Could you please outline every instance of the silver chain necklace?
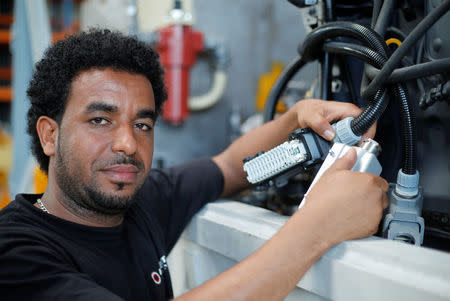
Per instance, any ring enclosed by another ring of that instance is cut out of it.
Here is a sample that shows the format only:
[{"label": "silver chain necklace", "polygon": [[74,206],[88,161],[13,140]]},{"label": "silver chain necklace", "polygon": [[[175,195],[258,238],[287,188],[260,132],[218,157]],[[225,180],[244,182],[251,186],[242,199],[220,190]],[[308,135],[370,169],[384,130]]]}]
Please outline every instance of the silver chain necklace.
[{"label": "silver chain necklace", "polygon": [[50,213],[41,200],[42,199],[37,199],[37,203],[42,210],[47,213],[50,214]]}]

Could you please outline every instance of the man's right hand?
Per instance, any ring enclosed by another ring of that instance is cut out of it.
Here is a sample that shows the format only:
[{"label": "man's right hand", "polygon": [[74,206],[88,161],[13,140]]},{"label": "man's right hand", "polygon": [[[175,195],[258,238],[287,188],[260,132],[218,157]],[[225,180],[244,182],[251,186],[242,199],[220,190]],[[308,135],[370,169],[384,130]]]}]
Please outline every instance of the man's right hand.
[{"label": "man's right hand", "polygon": [[313,216],[321,225],[320,229],[313,229],[332,246],[342,241],[366,237],[372,235],[377,231],[379,223],[382,217],[383,208],[387,208],[388,202],[386,193],[388,189],[389,185],[383,178],[369,173],[364,173],[350,170],[356,162],[356,150],[350,149],[346,154],[335,162],[322,176],[308,194],[306,205],[300,210],[306,210],[305,214]]}]

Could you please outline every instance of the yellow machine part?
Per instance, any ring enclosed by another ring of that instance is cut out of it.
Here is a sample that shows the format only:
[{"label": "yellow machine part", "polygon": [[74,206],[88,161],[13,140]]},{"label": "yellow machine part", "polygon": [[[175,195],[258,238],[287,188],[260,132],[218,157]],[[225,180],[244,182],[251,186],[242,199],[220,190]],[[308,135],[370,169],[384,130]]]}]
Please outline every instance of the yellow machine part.
[{"label": "yellow machine part", "polygon": [[39,194],[44,192],[46,188],[48,180],[47,176],[40,168],[36,167],[34,174],[34,183],[35,193]]},{"label": "yellow machine part", "polygon": [[0,128],[0,209],[6,206],[10,201],[8,190],[8,174],[11,169],[12,155],[12,139],[10,135],[4,130]]},{"label": "yellow machine part", "polygon": [[[8,176],[12,166],[12,139],[10,135],[4,130],[0,129],[0,209],[1,209],[10,203],[11,200],[9,195],[8,188]],[[34,193],[42,193],[45,191],[47,184],[47,175],[43,171],[36,167],[34,174]]]},{"label": "yellow machine part", "polygon": [[7,187],[8,182],[6,173],[0,172],[0,210],[8,204],[9,204],[10,200]]},{"label": "yellow machine part", "polygon": [[[283,64],[279,62],[273,62],[270,72],[264,73],[261,75],[258,82],[258,86],[256,94],[255,104],[257,111],[263,111],[266,101],[272,87],[281,73],[284,68]],[[285,112],[287,109],[285,105],[279,100],[276,110],[278,112]]]}]

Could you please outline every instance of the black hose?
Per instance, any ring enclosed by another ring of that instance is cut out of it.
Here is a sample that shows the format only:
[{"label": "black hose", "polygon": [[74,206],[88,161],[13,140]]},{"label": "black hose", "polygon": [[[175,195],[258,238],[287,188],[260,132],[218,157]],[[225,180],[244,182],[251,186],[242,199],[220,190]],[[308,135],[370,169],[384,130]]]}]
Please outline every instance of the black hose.
[{"label": "black hose", "polygon": [[303,43],[299,46],[298,51],[304,60],[308,62],[311,61],[316,60],[321,53],[321,50],[323,43],[326,39],[345,36],[357,39],[387,58],[388,49],[384,41],[376,32],[371,29],[359,24],[347,22],[331,22],[333,23],[328,23],[314,30],[307,35]]},{"label": "black hose", "polygon": [[396,36],[400,38],[402,42],[405,38],[406,40],[406,34],[399,29],[399,28],[391,26],[386,29],[385,39],[386,38],[389,36]]},{"label": "black hose", "polygon": [[[422,61],[424,44],[425,38],[422,38],[419,43],[419,45],[416,53],[415,64],[420,64]],[[424,85],[421,79],[418,79],[417,82],[417,86],[420,92],[421,97],[423,94],[424,96],[425,90]]]},{"label": "black hose", "polygon": [[374,101],[368,106],[364,109],[362,113],[352,120],[350,125],[352,130],[354,134],[358,136],[362,136],[380,117],[385,110],[389,102],[389,100],[386,94],[386,89],[382,90],[379,90],[375,96]]},{"label": "black hose", "polygon": [[450,0],[445,0],[421,21],[408,36],[403,42],[401,46],[396,50],[383,67],[380,72],[371,82],[363,92],[361,97],[368,99],[376,93],[386,82],[386,80],[397,66],[401,60],[415,43],[419,40],[428,29],[443,15],[450,9]]},{"label": "black hose", "polygon": [[[318,78],[319,84],[319,98],[327,100],[330,98],[331,90],[331,85],[332,67],[333,63],[332,58],[329,53],[324,52],[322,57],[319,61],[319,74]],[[325,22],[330,22],[334,21],[333,6],[333,0],[325,0],[325,10],[324,8],[325,14]]]},{"label": "black hose", "polygon": [[297,56],[297,57],[293,59],[283,71],[278,78],[270,92],[265,104],[264,113],[264,122],[269,122],[267,121],[273,120],[275,114],[278,101],[285,89],[288,83],[293,77],[306,63],[301,56]]},{"label": "black hose", "polygon": [[[351,128],[354,134],[359,136],[365,133],[380,117],[385,110],[389,102],[384,88],[378,92],[369,106],[367,106],[361,114],[351,121]],[[339,54],[350,55],[357,57],[374,66],[380,68],[386,60],[386,59],[371,49],[362,45],[340,42],[328,42],[323,45],[323,50],[325,51]]]},{"label": "black hose", "polygon": [[[329,23],[315,30],[308,35],[299,50],[300,54],[304,54],[309,59],[313,59],[318,53],[322,53],[321,49],[314,49],[318,46],[324,46],[325,51],[328,46],[329,50],[324,52],[334,52],[342,54],[359,55],[361,59],[368,60],[377,67],[381,68],[383,64],[387,59],[387,46],[378,34],[371,29],[358,24],[343,22]],[[365,133],[381,115],[386,107],[388,102],[384,94],[381,90],[380,96],[373,100],[366,109],[360,118],[355,121],[352,125],[352,130],[354,129],[360,134]],[[368,47],[348,43],[336,42],[331,42],[323,44],[327,38],[338,37],[345,36],[355,38],[364,42]],[[376,51],[370,49],[375,47]],[[313,50],[317,53],[312,53]]]},{"label": "black hose", "polygon": [[401,129],[402,135],[402,171],[403,173],[411,175],[416,173],[417,165],[417,143],[416,120],[413,108],[408,102],[407,98],[406,93],[401,84],[397,84],[394,89],[395,97],[400,103],[400,113],[402,125]]},{"label": "black hose", "polygon": [[333,10],[334,12],[333,5],[333,1],[331,0],[325,0],[325,20],[326,22],[330,22],[334,21],[334,17]]},{"label": "black hose", "polygon": [[[387,64],[382,64],[387,58],[387,47],[382,38],[374,31],[362,25],[344,22],[332,22],[324,25],[311,32],[305,39],[304,43],[300,46],[298,50],[301,56],[294,61],[289,68],[283,72],[269,96],[268,103],[266,103],[265,122],[273,119],[277,102],[286,85],[288,80],[307,62],[318,58],[322,52],[322,46],[326,39],[343,36],[355,38],[365,43],[367,47],[349,44],[352,47],[344,47],[344,51],[348,51],[360,56],[363,60],[370,61],[383,70]],[[417,137],[415,123],[415,117],[411,109],[405,92],[401,85],[397,84],[394,89],[395,94],[400,102],[403,140],[402,143],[402,171],[406,174],[414,174],[416,171],[416,162],[417,158],[416,149]],[[352,129],[354,128],[359,132],[367,130],[379,117],[386,107],[387,103],[386,97],[384,91],[376,92],[376,97],[358,118],[352,125]],[[294,67],[298,63],[298,68]],[[367,100],[371,97],[365,97]]]},{"label": "black hose", "polygon": [[373,3],[372,15],[371,22],[371,28],[374,28],[375,25],[379,15],[382,3],[382,1],[380,0],[374,0]]},{"label": "black hose", "polygon": [[337,60],[341,70],[343,70],[344,73],[345,71],[345,82],[350,94],[350,101],[353,103],[357,101],[358,96],[355,88],[352,81],[352,77],[348,63],[344,58],[340,58],[336,57]]},{"label": "black hose", "polygon": [[[323,42],[328,38],[343,36],[347,36],[355,38],[364,42],[372,48],[376,49],[376,51],[387,57],[387,46],[378,34],[371,29],[358,24],[347,22],[332,22],[324,25],[311,32],[305,39],[305,40],[299,48],[300,56],[294,59],[284,70],[277,80],[267,99],[264,112],[264,121],[266,122],[272,120],[275,114],[277,103],[287,84],[292,77],[308,62],[317,59],[322,52],[321,50]],[[306,57],[302,55],[306,53]]]},{"label": "black hose", "polygon": [[[386,84],[390,84],[394,83],[403,82],[417,78],[421,78],[437,74],[450,73],[450,58],[446,58],[428,62],[406,67],[395,69],[386,81]],[[377,69],[369,69],[368,74],[369,78],[373,78],[377,76],[381,71]]]},{"label": "black hose", "polygon": [[386,59],[377,52],[367,47],[360,45],[351,43],[341,42],[327,42],[323,44],[323,51],[330,52],[338,54],[350,55],[361,59],[375,67],[381,68],[386,61]]},{"label": "black hose", "polygon": [[[412,108],[409,104],[405,91],[401,84],[396,84],[393,89],[396,96],[400,103],[402,142],[402,171],[406,174],[415,174],[417,165],[417,145],[416,120]],[[377,91],[374,101],[358,116],[351,122],[351,128],[355,135],[361,135],[366,132],[371,125],[379,118],[386,108],[388,104],[385,89]],[[328,42],[323,45],[324,51],[355,56],[376,67],[382,66],[386,60],[371,49],[367,47],[350,43],[334,42]]]},{"label": "black hose", "polygon": [[[425,77],[445,73],[450,73],[450,59],[448,58],[415,65],[409,63],[407,58],[405,57],[402,62],[408,63],[405,67],[395,69],[386,81],[386,84],[394,84],[399,82],[403,82],[414,79],[417,79],[417,85],[423,85],[424,80],[430,85],[434,84],[430,80]],[[369,79],[376,77],[380,73],[380,69],[374,67],[369,67],[366,71]]]},{"label": "black hose", "polygon": [[325,53],[320,61],[319,70],[320,71],[319,76],[319,98],[322,99],[326,100],[330,99],[331,90],[332,72],[332,58],[330,54],[329,53]]},{"label": "black hose", "polygon": [[382,37],[384,37],[386,32],[387,27],[389,22],[392,17],[392,13],[394,9],[396,2],[395,0],[385,0],[382,6],[374,28],[375,32],[376,32]]}]

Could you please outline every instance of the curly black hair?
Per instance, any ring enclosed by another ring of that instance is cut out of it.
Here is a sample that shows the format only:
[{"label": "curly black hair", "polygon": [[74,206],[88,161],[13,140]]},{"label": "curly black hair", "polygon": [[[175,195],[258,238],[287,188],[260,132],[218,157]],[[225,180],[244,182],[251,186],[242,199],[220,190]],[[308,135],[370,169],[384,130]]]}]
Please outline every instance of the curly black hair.
[{"label": "curly black hair", "polygon": [[30,99],[31,105],[27,115],[27,131],[32,138],[31,144],[32,150],[42,170],[48,174],[49,157],[44,154],[36,128],[36,123],[40,116],[48,116],[59,123],[62,118],[70,91],[72,82],[77,75],[90,69],[99,69],[110,68],[131,73],[144,75],[151,83],[154,95],[156,113],[160,114],[162,105],[167,98],[166,90],[163,77],[164,72],[159,62],[159,55],[148,45],[134,37],[126,36],[121,33],[104,29],[91,29],[76,34],[59,41],[47,49],[42,59],[36,64],[34,73],[29,85],[27,92]]}]

